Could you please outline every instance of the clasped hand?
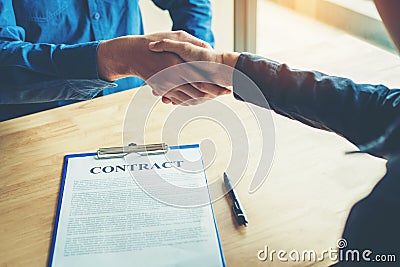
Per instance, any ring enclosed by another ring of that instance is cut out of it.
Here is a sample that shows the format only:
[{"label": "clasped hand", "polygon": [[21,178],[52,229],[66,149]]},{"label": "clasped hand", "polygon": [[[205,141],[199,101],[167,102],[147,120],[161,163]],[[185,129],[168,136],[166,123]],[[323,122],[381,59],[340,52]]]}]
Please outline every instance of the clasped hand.
[{"label": "clasped hand", "polygon": [[[101,42],[98,49],[98,69],[99,77],[105,80],[111,81],[130,76],[138,76],[145,80],[153,89],[153,95],[162,96],[162,101],[167,104],[193,105],[231,92],[228,88],[232,82],[232,70],[239,54],[233,53],[218,53],[205,42],[183,31],[175,31],[173,32],[159,33],[140,36],[125,36]],[[181,64],[186,62],[192,62],[192,64]],[[226,68],[219,68],[221,64]]]}]

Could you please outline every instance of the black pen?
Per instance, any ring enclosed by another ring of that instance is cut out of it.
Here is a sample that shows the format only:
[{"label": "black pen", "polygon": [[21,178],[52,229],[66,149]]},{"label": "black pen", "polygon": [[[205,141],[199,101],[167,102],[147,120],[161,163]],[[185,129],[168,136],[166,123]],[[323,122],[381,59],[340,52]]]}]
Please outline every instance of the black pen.
[{"label": "black pen", "polygon": [[246,215],[242,206],[235,191],[227,174],[224,171],[224,183],[230,197],[233,203],[232,208],[234,215],[238,224],[241,225],[247,226],[248,223]]}]

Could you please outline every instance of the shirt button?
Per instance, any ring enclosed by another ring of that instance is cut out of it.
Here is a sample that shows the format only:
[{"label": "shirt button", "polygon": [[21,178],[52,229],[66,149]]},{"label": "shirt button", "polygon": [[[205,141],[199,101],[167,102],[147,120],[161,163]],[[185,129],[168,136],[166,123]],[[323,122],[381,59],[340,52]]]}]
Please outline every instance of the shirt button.
[{"label": "shirt button", "polygon": [[100,19],[101,15],[100,17],[100,13],[96,12],[95,14],[94,12],[93,18],[96,20]]}]

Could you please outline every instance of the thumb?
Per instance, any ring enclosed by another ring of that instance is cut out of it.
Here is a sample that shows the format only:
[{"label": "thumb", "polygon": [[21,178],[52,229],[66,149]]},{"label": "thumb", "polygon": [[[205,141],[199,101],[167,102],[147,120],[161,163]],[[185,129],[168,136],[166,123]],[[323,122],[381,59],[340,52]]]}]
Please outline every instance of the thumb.
[{"label": "thumb", "polygon": [[175,53],[181,51],[183,47],[187,45],[189,43],[184,42],[176,41],[168,39],[162,39],[164,40],[151,42],[149,44],[149,48],[151,51],[158,52],[170,52]]},{"label": "thumb", "polygon": [[191,59],[189,55],[193,45],[189,43],[185,42],[176,41],[168,39],[164,39],[164,40],[154,42],[150,42],[148,46],[151,51],[156,52],[169,52],[174,53],[181,57],[182,59],[186,61],[190,61]]},{"label": "thumb", "polygon": [[154,52],[162,52],[164,51],[162,46],[164,46],[160,43],[163,41],[152,41],[154,42],[150,42],[148,45],[149,50],[153,51]]}]

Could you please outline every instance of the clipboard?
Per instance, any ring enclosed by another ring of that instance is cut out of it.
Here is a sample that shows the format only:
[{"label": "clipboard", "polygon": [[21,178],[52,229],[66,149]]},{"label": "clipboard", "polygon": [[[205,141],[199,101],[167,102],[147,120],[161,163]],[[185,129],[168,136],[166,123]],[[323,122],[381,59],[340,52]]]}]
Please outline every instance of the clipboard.
[{"label": "clipboard", "polygon": [[[77,218],[85,217],[82,212],[73,218],[73,216],[68,216],[68,211],[71,215],[71,209],[67,209],[69,200],[71,204],[73,200],[71,191],[77,180],[70,180],[77,172],[71,172],[71,168],[79,165],[81,161],[94,162],[100,162],[104,164],[119,162],[124,161],[123,157],[131,153],[135,153],[140,157],[147,155],[150,157],[161,157],[169,151],[183,151],[196,150],[200,151],[198,144],[178,146],[168,146],[165,144],[151,144],[142,146],[132,145],[125,147],[101,148],[95,153],[71,154],[65,156],[56,215],[54,225],[53,235],[48,263],[48,266],[81,266],[74,263],[83,262],[83,266],[99,266],[99,257],[104,262],[114,266],[162,266],[156,263],[156,265],[146,264],[145,265],[137,264],[141,260],[146,261],[142,253],[133,252],[128,264],[118,264],[121,259],[131,252],[127,251],[102,253],[94,253],[93,257],[89,254],[85,254],[75,255],[66,253],[66,244],[75,237],[71,234],[68,240],[68,232],[72,222]],[[200,246],[194,253],[201,253],[202,251],[206,254],[201,256],[202,261],[198,261],[199,266],[204,266],[204,257],[215,260],[214,264],[209,266],[226,266],[213,208],[208,190],[207,191],[210,204],[204,211],[209,213],[209,217],[204,217],[203,225],[206,221],[207,228],[212,229],[207,232],[210,236],[207,245],[208,249],[215,247],[213,249],[204,251],[203,247],[206,243]],[[191,262],[186,257],[194,256],[191,246],[187,254],[170,256],[166,260],[166,266],[169,266],[168,261],[174,266],[195,266],[196,262]],[[182,257],[182,265],[179,265],[179,257]],[[72,226],[79,233],[79,227]],[[177,251],[172,247],[171,252]],[[160,251],[157,247],[153,251]],[[75,194],[81,194],[77,190]],[[132,261],[137,262],[132,265]],[[75,257],[77,261],[72,260]],[[87,237],[83,234],[82,237]],[[185,240],[182,240],[183,245]],[[92,239],[98,238],[96,236]]]}]

